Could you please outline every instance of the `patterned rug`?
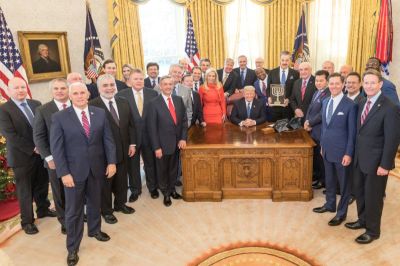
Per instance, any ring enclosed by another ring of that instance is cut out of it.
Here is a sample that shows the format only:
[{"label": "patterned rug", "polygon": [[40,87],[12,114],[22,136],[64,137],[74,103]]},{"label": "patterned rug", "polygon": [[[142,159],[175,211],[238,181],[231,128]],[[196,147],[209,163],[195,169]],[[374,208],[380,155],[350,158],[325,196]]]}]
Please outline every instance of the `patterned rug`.
[{"label": "patterned rug", "polygon": [[213,249],[187,265],[192,266],[220,266],[224,265],[237,266],[259,266],[272,265],[293,266],[298,265],[302,266],[321,265],[312,259],[298,251],[285,247],[268,243],[256,242],[250,242],[246,243],[237,243]]}]

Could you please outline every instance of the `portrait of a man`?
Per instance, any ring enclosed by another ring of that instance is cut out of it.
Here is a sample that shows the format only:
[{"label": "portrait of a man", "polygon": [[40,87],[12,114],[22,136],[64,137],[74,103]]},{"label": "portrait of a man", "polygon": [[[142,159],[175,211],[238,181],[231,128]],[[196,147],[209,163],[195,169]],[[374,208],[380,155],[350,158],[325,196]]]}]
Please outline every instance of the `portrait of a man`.
[{"label": "portrait of a man", "polygon": [[[55,45],[54,49],[49,49],[49,45],[44,43],[39,43],[38,45],[34,45],[39,41],[32,41],[30,44],[31,51],[33,47],[36,51],[36,53],[32,53],[32,65],[33,73],[36,74],[40,73],[57,72],[61,71],[61,68],[59,62],[58,50],[56,45]],[[51,42],[50,40],[45,42]]]}]

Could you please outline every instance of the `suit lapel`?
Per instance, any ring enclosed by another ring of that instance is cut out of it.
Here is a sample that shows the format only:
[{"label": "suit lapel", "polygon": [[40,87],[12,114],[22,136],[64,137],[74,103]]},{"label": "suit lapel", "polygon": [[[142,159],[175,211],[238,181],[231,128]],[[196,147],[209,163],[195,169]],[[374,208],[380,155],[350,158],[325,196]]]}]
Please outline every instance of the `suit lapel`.
[{"label": "suit lapel", "polygon": [[[15,110],[11,113],[14,113],[21,117],[19,118],[22,119],[24,121],[25,121],[26,124],[32,128],[32,126],[29,122],[26,116],[25,115],[14,102],[14,101],[11,100],[11,99],[9,100],[11,105],[14,109]],[[30,107],[29,103],[28,104]]]},{"label": "suit lapel", "polygon": [[[105,104],[103,100],[99,97],[98,99],[99,103],[105,111],[107,115],[110,119],[109,120],[113,121],[110,123],[114,123],[116,126],[120,127],[119,126],[115,121],[111,114],[111,113]],[[117,103],[117,99],[115,98],[114,97],[115,101],[115,105],[116,105],[118,110],[118,114],[121,114],[121,112]]]},{"label": "suit lapel", "polygon": [[[162,109],[164,109],[164,113],[165,111],[167,114],[168,120],[169,118],[170,123],[174,124],[174,122],[171,114],[169,110],[169,108],[166,102],[165,102],[163,97],[161,93],[158,97],[159,97],[159,103]],[[173,100],[175,111],[178,120],[177,109],[176,104],[172,96],[171,96]]]},{"label": "suit lapel", "polygon": [[[380,108],[383,103],[384,99],[381,94],[374,104],[373,106],[369,112],[363,124],[360,129],[366,124],[370,121],[371,117],[373,117]],[[363,110],[363,109],[361,109],[361,113]],[[364,108],[364,106],[362,107]]]},{"label": "suit lapel", "polygon": [[337,116],[337,114],[344,103],[344,97],[347,97],[344,95],[343,97],[336,108],[333,114],[329,124],[328,125],[328,126],[331,125],[336,118]]},{"label": "suit lapel", "polygon": [[[90,117],[90,129],[89,140],[91,140],[93,136],[93,131],[97,126],[98,121],[97,118],[96,113],[90,105],[88,108],[89,115]],[[83,130],[83,125],[82,128]]]}]

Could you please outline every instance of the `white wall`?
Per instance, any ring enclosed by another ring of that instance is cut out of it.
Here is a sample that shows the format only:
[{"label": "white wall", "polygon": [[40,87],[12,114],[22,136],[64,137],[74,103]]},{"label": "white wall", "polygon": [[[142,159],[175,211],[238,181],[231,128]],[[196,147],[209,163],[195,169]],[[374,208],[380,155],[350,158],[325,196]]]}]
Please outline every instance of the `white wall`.
[{"label": "white wall", "polygon": [[[80,0],[0,0],[0,5],[4,13],[8,25],[12,32],[15,42],[19,47],[17,31],[66,31],[67,33],[69,51],[71,67],[71,71],[80,72],[83,76],[83,57],[86,16],[85,0]],[[107,0],[90,0],[92,15],[105,57],[106,58],[110,57],[107,5]],[[31,83],[30,85],[33,98],[40,100],[43,103],[50,99],[50,94],[48,90],[48,82]]]}]

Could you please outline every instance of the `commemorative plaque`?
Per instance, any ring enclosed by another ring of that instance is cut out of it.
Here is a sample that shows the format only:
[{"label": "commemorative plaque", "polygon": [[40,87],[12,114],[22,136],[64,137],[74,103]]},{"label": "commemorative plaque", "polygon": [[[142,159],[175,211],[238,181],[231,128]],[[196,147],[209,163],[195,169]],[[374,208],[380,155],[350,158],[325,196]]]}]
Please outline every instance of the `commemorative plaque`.
[{"label": "commemorative plaque", "polygon": [[270,87],[271,96],[272,104],[271,102],[270,106],[286,106],[284,105],[285,95],[285,86],[280,84],[271,84]]}]

